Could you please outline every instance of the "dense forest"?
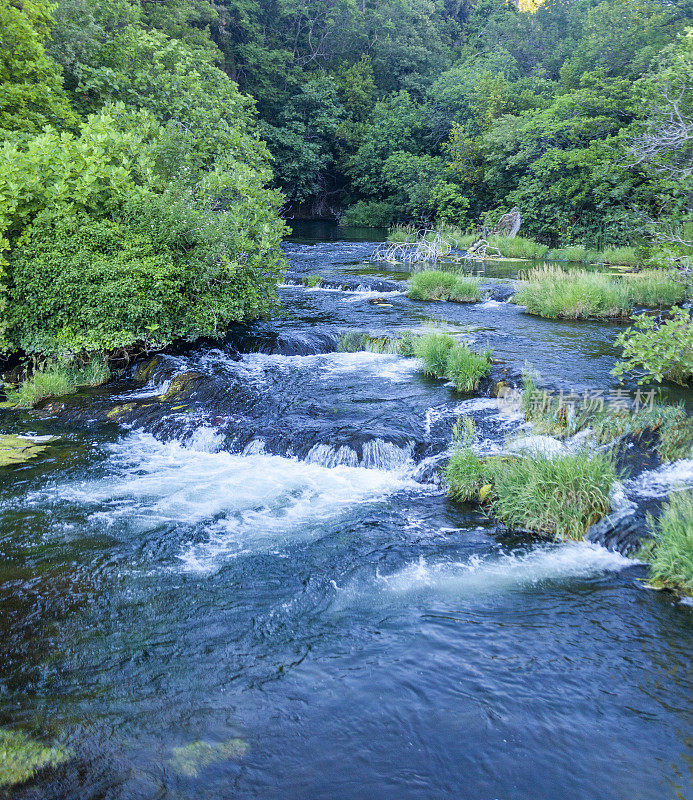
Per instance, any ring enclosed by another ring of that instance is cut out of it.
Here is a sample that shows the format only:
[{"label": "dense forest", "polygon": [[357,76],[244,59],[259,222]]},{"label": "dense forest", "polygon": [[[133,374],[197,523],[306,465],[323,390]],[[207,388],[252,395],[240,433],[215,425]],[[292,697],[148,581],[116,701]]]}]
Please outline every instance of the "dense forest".
[{"label": "dense forest", "polygon": [[232,322],[260,316],[272,309],[284,226],[279,216],[336,216],[351,224],[387,226],[395,222],[451,222],[464,229],[515,206],[522,210],[524,233],[553,246],[628,244],[653,227],[675,239],[690,210],[690,125],[672,145],[670,132],[690,111],[693,43],[691,5],[639,0],[554,0],[520,9],[500,0],[153,0],[0,0],[0,129],[4,140],[0,157],[0,246],[2,250],[0,349],[35,353],[92,352],[164,345],[174,339],[216,335]]}]

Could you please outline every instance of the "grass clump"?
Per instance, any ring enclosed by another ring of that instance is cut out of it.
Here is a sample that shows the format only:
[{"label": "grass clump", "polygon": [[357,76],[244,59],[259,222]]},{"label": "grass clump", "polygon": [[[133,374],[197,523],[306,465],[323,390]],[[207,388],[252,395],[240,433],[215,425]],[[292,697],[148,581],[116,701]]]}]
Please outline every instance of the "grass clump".
[{"label": "grass clump", "polygon": [[599,253],[598,255],[601,262],[613,265],[632,266],[637,266],[643,264],[643,259],[639,256],[636,247],[626,246],[620,247],[610,247]]},{"label": "grass clump", "polygon": [[427,301],[434,300],[449,300],[457,302],[478,302],[481,298],[481,291],[477,281],[447,272],[432,270],[415,273],[410,280],[408,295],[410,299]]},{"label": "grass clump", "polygon": [[621,437],[628,436],[640,436],[648,430],[657,434],[656,450],[662,462],[669,462],[690,456],[693,445],[693,421],[682,404],[668,405],[653,403],[651,408],[647,405],[637,410],[629,408],[610,409],[602,397],[603,408],[578,401],[572,406],[559,400],[538,388],[532,374],[525,373],[523,377],[522,412],[526,420],[532,423],[534,433],[548,435],[559,438],[567,438],[589,427],[593,441],[600,445],[608,444]]},{"label": "grass clump", "polygon": [[648,516],[648,524],[653,537],[653,545],[651,553],[650,570],[652,581],[655,586],[672,588],[693,596],[693,492],[688,491],[675,492],[663,507],[661,516],[657,519]]},{"label": "grass clump", "polygon": [[513,238],[505,236],[489,236],[488,241],[490,246],[498,249],[503,257],[507,258],[526,259],[541,259],[545,258],[549,250],[548,246],[539,243],[533,240],[517,236]]},{"label": "grass clump", "polygon": [[568,246],[563,248],[552,250],[545,256],[549,260],[564,261],[574,263],[592,263],[598,261],[598,254],[581,246]]},{"label": "grass clump", "polygon": [[466,345],[459,345],[453,337],[447,334],[432,333],[419,337],[414,344],[414,355],[423,361],[425,374],[436,378],[446,378],[454,383],[458,391],[465,392],[472,392],[478,387],[480,380],[490,372],[491,366],[491,351],[487,349],[481,354],[477,354]]},{"label": "grass clump", "polygon": [[0,729],[0,787],[5,787],[18,785],[31,779],[42,769],[47,767],[56,766],[66,761],[72,756],[68,750],[58,747],[50,747],[31,739],[25,732],[4,729]]},{"label": "grass clump", "polygon": [[423,361],[425,374],[432,377],[445,377],[449,353],[456,345],[455,339],[448,334],[436,333],[430,333],[419,337],[414,344],[414,355]]},{"label": "grass clump", "polygon": [[302,277],[302,281],[303,285],[307,288],[313,288],[320,287],[323,282],[323,277],[317,274],[310,274]]},{"label": "grass clump", "polygon": [[453,445],[454,449],[446,467],[444,474],[449,496],[458,501],[467,501],[478,498],[484,484],[484,465],[482,461],[473,450],[474,434],[474,423],[468,416],[457,421],[453,428]]},{"label": "grass clump", "polygon": [[413,357],[415,336],[412,331],[404,331],[398,339],[387,336],[378,337],[351,331],[342,335],[337,344],[337,352],[348,352],[352,353],[365,351],[381,354],[393,354]]},{"label": "grass clump", "polygon": [[511,527],[518,527],[557,539],[582,540],[588,528],[606,515],[610,506],[610,489],[618,475],[611,453],[581,453],[550,457],[539,452],[522,458],[489,464],[492,476],[494,497],[490,511],[500,520]]},{"label": "grass clump", "polygon": [[632,276],[617,276],[583,270],[569,271],[553,267],[545,267],[528,271],[524,278],[528,283],[514,297],[515,302],[525,305],[530,313],[549,318],[583,319],[588,318],[628,318],[636,304],[651,307],[665,307],[680,301],[683,296],[683,287],[660,272],[648,271]]},{"label": "grass clump", "polygon": [[445,376],[454,383],[458,391],[468,393],[476,390],[482,378],[486,377],[491,369],[491,350],[487,349],[481,354],[476,353],[466,346],[457,345],[448,352]]},{"label": "grass clump", "polygon": [[106,382],[110,377],[110,371],[105,361],[101,360],[94,360],[87,364],[78,367],[56,362],[45,362],[41,365],[37,365],[31,377],[19,384],[15,389],[11,389],[6,392],[7,403],[18,408],[33,408],[45,399],[72,394],[81,388],[100,385]]}]

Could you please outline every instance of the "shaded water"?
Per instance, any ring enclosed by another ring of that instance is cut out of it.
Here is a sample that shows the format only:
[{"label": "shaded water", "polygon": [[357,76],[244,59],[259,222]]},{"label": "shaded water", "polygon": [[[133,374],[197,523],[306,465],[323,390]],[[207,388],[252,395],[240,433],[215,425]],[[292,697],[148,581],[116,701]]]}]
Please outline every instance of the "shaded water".
[{"label": "shaded water", "polygon": [[[492,348],[510,376],[530,361],[555,388],[610,388],[616,326],[540,321],[496,300],[469,306],[413,303],[404,296],[403,275],[366,262],[375,247],[367,241],[313,242],[306,231],[286,247],[293,275],[315,273],[348,290],[281,288],[284,310],[276,320],[236,332],[223,343],[163,356],[146,387],[129,379],[70,402],[87,410],[131,402],[138,408],[126,426],[90,421],[89,413],[61,426],[37,416],[3,417],[4,427],[62,434],[49,459],[1,474],[0,527],[0,724],[25,726],[39,736],[60,738],[76,757],[9,795],[14,798],[455,798],[641,800],[690,797],[691,611],[641,587],[644,567],[593,544],[549,544],[507,535],[474,510],[447,502],[433,479],[456,416],[467,413],[477,420],[480,441],[493,448],[520,424],[487,398],[464,398],[440,381],[422,379],[413,360],[376,353],[335,353],[340,335],[352,331],[386,336],[434,322]],[[693,482],[690,461],[633,479],[630,496],[660,496],[680,480]],[[158,401],[175,374],[194,373],[193,390],[182,400]],[[508,264],[486,266],[486,278],[513,278]]]}]

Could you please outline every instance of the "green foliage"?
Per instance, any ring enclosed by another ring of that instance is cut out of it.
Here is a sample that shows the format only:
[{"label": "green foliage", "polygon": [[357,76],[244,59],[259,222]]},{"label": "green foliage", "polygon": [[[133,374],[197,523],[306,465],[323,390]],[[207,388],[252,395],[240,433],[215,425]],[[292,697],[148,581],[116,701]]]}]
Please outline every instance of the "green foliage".
[{"label": "green foliage", "polygon": [[563,403],[537,388],[534,378],[529,372],[523,375],[522,412],[526,420],[532,423],[534,433],[566,438],[589,429],[591,439],[600,445],[611,444],[622,436],[639,436],[648,431],[657,433],[658,439],[656,449],[662,461],[667,462],[689,457],[693,443],[693,421],[682,405],[667,405],[653,403],[651,408],[647,403],[640,409],[602,407],[601,403]]},{"label": "green foliage", "polygon": [[611,373],[620,378],[627,372],[636,372],[639,376],[639,383],[653,381],[657,383],[667,380],[684,385],[693,380],[693,322],[687,309],[677,309],[665,323],[659,324],[651,317],[642,314],[635,319],[633,326],[618,336],[616,343],[623,348],[622,356]]},{"label": "green foliage", "polygon": [[477,498],[484,483],[484,466],[482,461],[475,453],[473,449],[475,429],[473,421],[468,417],[458,419],[453,428],[453,452],[446,466],[444,474],[449,496],[458,501],[467,501]]},{"label": "green foliage", "polygon": [[530,313],[549,318],[583,319],[592,317],[609,318],[624,318],[629,316],[636,304],[654,307],[670,306],[683,298],[683,287],[661,272],[650,271],[623,277],[582,270],[568,271],[553,267],[529,270],[526,276],[527,284],[514,296],[514,301],[526,306]]},{"label": "green foliage", "polygon": [[0,787],[7,787],[22,784],[34,777],[40,770],[49,767],[55,767],[71,758],[71,752],[58,746],[53,747],[47,746],[31,738],[23,731],[4,729],[0,729]]},{"label": "green foliage", "polygon": [[539,453],[517,459],[490,462],[489,468],[493,481],[494,498],[490,509],[496,517],[511,527],[518,527],[558,539],[583,539],[588,527],[606,515],[610,507],[610,489],[618,474],[610,453],[581,453],[551,457]]},{"label": "green foliage", "polygon": [[648,517],[648,524],[654,541],[654,545],[650,562],[650,573],[653,584],[672,588],[688,595],[693,595],[693,491],[677,491],[671,495],[658,519]]},{"label": "green foliage", "polygon": [[36,366],[31,376],[25,381],[21,382],[17,388],[6,391],[7,402],[19,408],[33,408],[45,399],[72,394],[81,388],[100,385],[106,382],[110,377],[110,371],[104,360],[94,359],[87,364],[80,366],[71,365],[59,362],[43,362]]},{"label": "green foliage", "polygon": [[302,283],[305,287],[310,288],[320,287],[323,281],[322,276],[315,274],[310,274],[302,277]]},{"label": "green foliage", "polygon": [[505,236],[492,236],[488,238],[489,245],[499,250],[502,256],[507,258],[530,259],[543,259],[549,250],[547,246],[527,238],[517,236],[513,238]]},{"label": "green foliage", "polygon": [[10,131],[26,135],[37,134],[45,124],[71,125],[75,121],[67,95],[63,89],[62,76],[58,65],[45,53],[44,44],[53,23],[51,13],[53,6],[45,0],[0,0],[0,136]]},{"label": "green foliage", "polygon": [[429,376],[439,378],[446,375],[449,352],[456,346],[455,338],[447,334],[437,333],[430,333],[422,336],[415,342],[414,351],[415,356],[423,361],[424,373]]},{"label": "green foliage", "polygon": [[345,225],[359,227],[388,228],[398,214],[394,202],[389,201],[359,201],[345,209],[341,222]]},{"label": "green foliage", "polygon": [[476,390],[481,379],[487,376],[491,369],[491,351],[487,349],[481,354],[476,353],[466,346],[456,346],[448,352],[445,376],[454,383],[458,391],[468,393]]},{"label": "green foliage", "polygon": [[444,377],[454,383],[458,391],[465,392],[472,392],[478,387],[480,380],[490,372],[491,366],[491,351],[487,350],[480,355],[471,350],[467,345],[459,345],[452,336],[440,333],[430,333],[419,337],[414,343],[414,355],[422,360],[425,375],[439,378]]},{"label": "green foliage", "polygon": [[467,278],[453,273],[438,271],[426,271],[413,274],[409,284],[408,295],[413,300],[451,300],[457,302],[475,302],[481,300],[481,293],[477,280]]}]

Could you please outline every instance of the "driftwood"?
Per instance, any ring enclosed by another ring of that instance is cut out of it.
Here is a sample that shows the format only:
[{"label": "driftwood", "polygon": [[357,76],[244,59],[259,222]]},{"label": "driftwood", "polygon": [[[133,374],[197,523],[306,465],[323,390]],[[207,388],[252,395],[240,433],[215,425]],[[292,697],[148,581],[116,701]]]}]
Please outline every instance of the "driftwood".
[{"label": "driftwood", "polygon": [[387,242],[379,246],[372,260],[391,263],[410,263],[429,262],[434,263],[445,259],[459,262],[464,261],[482,261],[488,258],[502,258],[500,251],[496,248],[489,245],[487,239],[481,238],[476,241],[461,254],[452,254],[453,249],[461,250],[456,240],[442,238],[438,232],[431,230],[422,230],[415,233],[412,238],[406,241],[393,243]]}]

